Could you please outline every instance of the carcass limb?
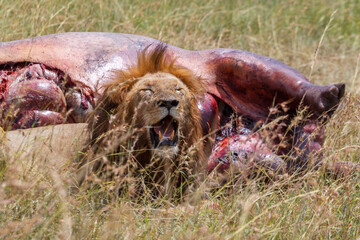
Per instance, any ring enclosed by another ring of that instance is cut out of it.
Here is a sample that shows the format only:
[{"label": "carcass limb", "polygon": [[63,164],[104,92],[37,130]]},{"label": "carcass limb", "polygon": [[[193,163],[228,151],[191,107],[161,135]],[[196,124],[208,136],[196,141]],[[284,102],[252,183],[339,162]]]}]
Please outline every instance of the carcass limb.
[{"label": "carcass limb", "polygon": [[251,116],[254,120],[263,120],[269,117],[269,110],[273,107],[284,102],[288,102],[290,111],[295,112],[301,103],[305,106],[309,107],[312,113],[319,116],[325,113],[331,114],[336,108],[345,91],[345,84],[342,83],[322,86],[311,84],[306,77],[294,69],[276,60],[263,56],[247,52],[236,50],[226,49],[224,50],[213,50],[204,54],[208,60],[206,64],[208,70],[211,74],[209,87],[209,91],[221,99],[237,112],[242,114]]},{"label": "carcass limb", "polygon": [[42,126],[76,121],[78,119],[84,119],[87,112],[92,110],[92,96],[86,93],[86,89],[79,89],[70,79],[66,78],[61,71],[49,68],[42,64],[31,63],[25,64],[18,63],[14,64],[1,65],[0,78],[1,83],[0,92],[0,100],[2,108],[2,126],[7,130]]}]

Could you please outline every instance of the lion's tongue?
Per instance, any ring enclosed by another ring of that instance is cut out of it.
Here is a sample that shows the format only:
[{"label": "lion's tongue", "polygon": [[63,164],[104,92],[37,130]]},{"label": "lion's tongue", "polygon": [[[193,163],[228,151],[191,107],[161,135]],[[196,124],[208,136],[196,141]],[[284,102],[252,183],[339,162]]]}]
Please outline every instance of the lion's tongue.
[{"label": "lion's tongue", "polygon": [[[173,125],[170,120],[166,119],[162,124],[163,125],[154,127],[154,130],[156,133],[157,134],[164,137],[169,138],[173,135],[174,129]],[[161,135],[159,134],[160,132],[161,134]]]}]

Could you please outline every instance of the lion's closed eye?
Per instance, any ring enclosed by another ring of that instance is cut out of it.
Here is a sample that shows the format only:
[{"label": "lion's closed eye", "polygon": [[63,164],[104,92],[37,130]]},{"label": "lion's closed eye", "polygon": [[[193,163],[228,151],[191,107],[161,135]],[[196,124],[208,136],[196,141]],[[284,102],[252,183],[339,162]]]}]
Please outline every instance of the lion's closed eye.
[{"label": "lion's closed eye", "polygon": [[140,89],[140,92],[144,93],[148,95],[152,95],[154,92],[152,89],[148,88],[143,88],[145,89]]},{"label": "lion's closed eye", "polygon": [[175,90],[179,95],[183,96],[184,94],[184,90],[185,89],[179,87],[175,88]]}]

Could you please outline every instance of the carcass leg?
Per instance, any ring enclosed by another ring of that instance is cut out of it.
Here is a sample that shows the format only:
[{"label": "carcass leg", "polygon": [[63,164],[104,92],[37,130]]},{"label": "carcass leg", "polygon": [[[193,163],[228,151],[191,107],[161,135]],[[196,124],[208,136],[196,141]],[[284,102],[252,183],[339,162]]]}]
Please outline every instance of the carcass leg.
[{"label": "carcass leg", "polygon": [[34,127],[65,123],[70,122],[84,122],[87,114],[92,111],[93,102],[91,93],[87,94],[86,87],[76,86],[69,78],[65,78],[63,73],[55,69],[48,68],[42,64],[30,63],[16,63],[18,64],[5,65],[1,66],[0,75],[0,103],[2,108],[1,117],[1,124],[4,129],[9,130]]}]

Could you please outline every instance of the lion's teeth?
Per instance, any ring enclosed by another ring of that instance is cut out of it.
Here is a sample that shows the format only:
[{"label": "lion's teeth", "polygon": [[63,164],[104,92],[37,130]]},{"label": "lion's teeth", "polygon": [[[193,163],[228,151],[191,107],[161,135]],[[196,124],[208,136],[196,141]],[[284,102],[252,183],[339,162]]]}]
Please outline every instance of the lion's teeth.
[{"label": "lion's teeth", "polygon": [[159,133],[159,140],[161,141],[163,137],[162,133],[161,132],[160,130]]},{"label": "lion's teeth", "polygon": [[173,140],[175,132],[173,129],[171,136],[170,135],[170,140]]}]

